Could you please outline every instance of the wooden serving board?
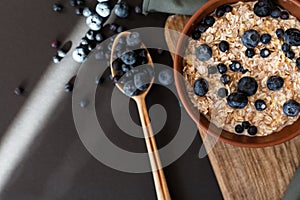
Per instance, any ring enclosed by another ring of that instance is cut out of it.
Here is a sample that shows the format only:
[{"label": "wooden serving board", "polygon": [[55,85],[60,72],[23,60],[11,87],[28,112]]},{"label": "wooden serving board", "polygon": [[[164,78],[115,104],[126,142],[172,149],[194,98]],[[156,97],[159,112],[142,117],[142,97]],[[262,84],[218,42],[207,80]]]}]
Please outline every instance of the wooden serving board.
[{"label": "wooden serving board", "polygon": [[[212,150],[208,155],[224,198],[226,200],[230,199],[265,200],[272,200],[281,199],[300,162],[300,135],[292,140],[276,146],[263,148],[243,148],[234,146],[218,141]],[[168,32],[167,28],[181,32],[189,17],[180,15],[173,15],[167,19],[165,27],[165,35],[168,46],[171,52],[175,52],[176,44],[178,40],[178,36]],[[212,137],[207,135],[200,130],[200,134],[206,147],[209,147],[214,142]]]}]

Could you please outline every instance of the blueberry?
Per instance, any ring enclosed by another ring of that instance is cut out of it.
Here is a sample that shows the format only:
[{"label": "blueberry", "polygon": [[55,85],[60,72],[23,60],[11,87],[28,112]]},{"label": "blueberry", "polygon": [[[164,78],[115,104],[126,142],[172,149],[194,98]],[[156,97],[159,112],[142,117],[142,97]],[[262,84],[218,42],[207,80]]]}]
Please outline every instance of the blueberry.
[{"label": "blueberry", "polygon": [[284,30],[280,28],[276,30],[276,34],[279,39],[283,38],[285,34]]},{"label": "blueberry", "polygon": [[272,6],[270,2],[266,1],[262,2],[262,1],[255,3],[254,8],[254,12],[257,16],[261,17],[265,17],[270,15],[272,11]]},{"label": "blueberry", "polygon": [[267,106],[264,100],[258,99],[260,100],[256,100],[254,104],[256,109],[256,110],[261,111],[265,110],[267,107]]},{"label": "blueberry", "polygon": [[212,56],[212,51],[211,47],[206,44],[202,44],[197,48],[195,53],[197,58],[201,61],[208,61]]},{"label": "blueberry", "polygon": [[270,50],[266,48],[262,48],[264,49],[261,49],[260,54],[261,57],[265,58],[269,56],[271,52],[270,51]]},{"label": "blueberry", "polygon": [[135,6],[134,10],[136,14],[141,14],[142,12],[142,7],[138,5],[139,6]]},{"label": "blueberry", "polygon": [[274,91],[278,90],[283,87],[284,83],[284,79],[282,77],[278,76],[271,76],[267,81],[267,85],[268,89]]},{"label": "blueberry", "polygon": [[225,11],[224,6],[220,6],[216,9],[215,13],[217,17],[222,17],[225,13]]},{"label": "blueberry", "polygon": [[121,56],[121,60],[127,65],[131,65],[135,64],[137,55],[136,54],[134,51],[126,51],[128,52],[124,52]]},{"label": "blueberry", "polygon": [[260,41],[264,44],[268,44],[271,40],[271,36],[272,35],[268,34],[264,33],[266,34],[262,34],[260,38]]},{"label": "blueberry", "polygon": [[289,12],[288,12],[284,10],[282,12],[281,10],[280,18],[284,20],[290,19],[289,18]]},{"label": "blueberry", "polygon": [[77,47],[73,52],[72,57],[73,55],[73,59],[77,62],[81,63],[85,61],[89,52],[88,51],[86,48],[82,47]]},{"label": "blueberry", "polygon": [[101,33],[97,33],[95,36],[95,40],[99,42],[101,42],[103,39],[103,37]]},{"label": "blueberry", "polygon": [[286,43],[292,46],[300,46],[300,30],[293,28],[289,28],[291,29],[286,30],[284,34],[284,38]]},{"label": "blueberry", "polygon": [[69,3],[71,7],[73,7],[77,6],[77,4],[76,0],[70,0]]},{"label": "blueberry", "polygon": [[298,69],[299,71],[300,69],[300,58],[299,56],[296,60],[296,66]]},{"label": "blueberry", "polygon": [[230,76],[226,74],[222,74],[220,78],[220,81],[225,85],[229,83],[230,81]]},{"label": "blueberry", "polygon": [[133,32],[129,34],[126,38],[126,44],[129,46],[137,46],[141,44],[141,40],[140,35],[138,32]]},{"label": "blueberry", "polygon": [[73,87],[74,87],[73,83],[69,82],[67,84],[66,83],[64,88],[65,92],[69,93],[73,91]]},{"label": "blueberry", "polygon": [[242,125],[244,129],[248,129],[250,126],[250,125],[249,121],[244,121],[243,120]]},{"label": "blueberry", "polygon": [[239,61],[232,61],[232,62],[229,66],[230,69],[234,72],[238,72],[243,70],[243,67]]},{"label": "blueberry", "polygon": [[208,91],[209,85],[207,81],[203,78],[200,78],[196,80],[194,84],[194,93],[199,96],[204,96]]},{"label": "blueberry", "polygon": [[59,12],[57,13],[62,12],[63,8],[63,6],[61,4],[55,3],[52,8],[54,12]]},{"label": "blueberry", "polygon": [[201,36],[201,33],[197,30],[196,30],[192,32],[192,36],[191,34],[192,39],[197,40],[199,40]]},{"label": "blueberry", "polygon": [[249,135],[256,135],[258,130],[257,131],[257,127],[255,126],[251,126],[247,129],[249,130],[247,131]]},{"label": "blueberry", "polygon": [[77,0],[76,2],[77,6],[83,6],[85,3],[85,1],[83,0]]},{"label": "blueberry", "polygon": [[229,50],[229,43],[226,41],[222,41],[219,43],[219,47],[220,51],[225,52]]},{"label": "blueberry", "polygon": [[111,11],[109,3],[105,2],[101,2],[103,3],[98,3],[96,7],[96,11],[100,16],[105,18],[109,16]]},{"label": "blueberry", "polygon": [[80,42],[81,43],[79,44],[84,46],[89,44],[90,42],[90,41],[87,37],[83,37]]},{"label": "blueberry", "polygon": [[230,94],[227,98],[227,102],[229,106],[235,109],[241,109],[245,107],[248,103],[248,99],[246,95],[243,93],[238,92]]},{"label": "blueberry", "polygon": [[95,39],[94,35],[95,37],[95,31],[91,30],[88,30],[88,31],[85,36],[88,40],[94,40]]},{"label": "blueberry", "polygon": [[101,17],[97,14],[94,14],[90,15],[90,16],[86,18],[86,23],[90,29],[95,30],[93,31],[97,31],[100,30],[102,26],[103,18]]},{"label": "blueberry", "polygon": [[288,43],[283,43],[282,47],[282,51],[286,53],[286,52],[290,51],[291,48],[290,45],[286,44]]},{"label": "blueberry", "polygon": [[291,100],[287,101],[285,104],[284,102],[283,109],[284,114],[290,117],[294,117],[298,115],[300,110],[300,106],[298,102],[294,100]]},{"label": "blueberry", "polygon": [[75,14],[80,16],[83,15],[83,8],[76,8],[75,10]]},{"label": "blueberry", "polygon": [[209,66],[208,68],[208,72],[209,76],[211,74],[216,74],[218,71],[217,67],[215,66]]},{"label": "blueberry", "polygon": [[215,22],[215,20],[213,16],[208,15],[208,16],[205,17],[203,21],[205,25],[207,25],[209,27],[213,26],[213,25]]},{"label": "blueberry", "polygon": [[86,7],[82,9],[84,10],[82,12],[83,16],[88,17],[93,14],[92,13],[92,12],[90,8]]},{"label": "blueberry", "polygon": [[233,8],[231,8],[233,7],[227,4],[222,6],[224,7],[224,9],[226,13],[231,12]]},{"label": "blueberry", "polygon": [[173,75],[172,70],[167,69],[163,69],[165,70],[160,71],[158,75],[158,80],[161,84],[166,86],[171,84],[172,82],[173,84]]},{"label": "blueberry", "polygon": [[135,74],[134,75],[134,83],[135,87],[142,91],[146,90],[149,86],[151,82],[151,77],[148,73],[144,72],[139,72]]},{"label": "blueberry", "polygon": [[123,63],[121,59],[119,58],[115,59],[112,63],[112,67],[114,70],[118,70],[117,71],[122,69],[122,65]]},{"label": "blueberry", "polygon": [[227,72],[227,66],[225,64],[221,63],[220,62],[217,66],[217,68],[220,74],[223,74]]},{"label": "blueberry", "polygon": [[225,88],[220,88],[218,91],[217,95],[221,98],[223,98],[227,96],[228,94],[228,90]]},{"label": "blueberry", "polygon": [[242,37],[242,43],[248,48],[255,48],[258,44],[260,40],[260,36],[258,32],[255,30],[251,29],[246,31],[245,31]]},{"label": "blueberry", "polygon": [[119,25],[116,30],[117,33],[120,33],[124,31],[124,27],[120,25]]},{"label": "blueberry", "polygon": [[124,2],[119,2],[121,3],[117,3],[115,6],[115,10],[114,11],[116,15],[117,16],[121,18],[127,18],[129,15],[129,6],[128,4]]},{"label": "blueberry", "polygon": [[56,55],[52,58],[52,59],[55,64],[59,63],[62,59],[60,56]]},{"label": "blueberry", "polygon": [[197,30],[201,33],[204,33],[208,28],[207,24],[206,26],[202,21],[201,23],[197,25],[196,30]]},{"label": "blueberry", "polygon": [[287,58],[291,59],[295,58],[295,53],[291,50],[290,50],[286,52],[285,55]]},{"label": "blueberry", "polygon": [[239,92],[246,94],[247,96],[251,96],[255,94],[258,88],[258,85],[255,79],[251,77],[247,76],[246,76],[242,78],[241,78],[238,83],[237,87]]},{"label": "blueberry", "polygon": [[235,132],[240,134],[241,133],[245,132],[244,131],[244,127],[241,125],[239,124],[235,126]]},{"label": "blueberry", "polygon": [[114,32],[115,32],[117,28],[117,24],[113,23],[110,23],[109,25],[109,29]]},{"label": "blueberry", "polygon": [[272,10],[271,15],[271,17],[275,18],[279,18],[281,14],[281,10],[277,7],[276,7]]},{"label": "blueberry", "polygon": [[255,54],[255,50],[252,48],[247,48],[246,52],[245,50],[245,54],[248,58],[252,58]]},{"label": "blueberry", "polygon": [[20,86],[16,88],[15,87],[14,93],[18,96],[22,95],[24,92],[24,88]]},{"label": "blueberry", "polygon": [[136,88],[133,80],[129,80],[131,81],[127,81],[123,86],[123,89],[124,93],[128,96],[135,96],[137,93],[137,88]]}]

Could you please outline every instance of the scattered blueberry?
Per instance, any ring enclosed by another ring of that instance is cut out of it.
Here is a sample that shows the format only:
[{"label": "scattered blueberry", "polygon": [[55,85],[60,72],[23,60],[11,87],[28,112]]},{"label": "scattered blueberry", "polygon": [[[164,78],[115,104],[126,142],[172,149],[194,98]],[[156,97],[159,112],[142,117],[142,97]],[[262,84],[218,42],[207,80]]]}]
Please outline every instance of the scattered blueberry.
[{"label": "scattered blueberry", "polygon": [[250,58],[254,57],[255,53],[255,50],[252,48],[247,48],[246,52],[245,50],[245,55],[249,58]]},{"label": "scattered blueberry", "polygon": [[249,121],[244,121],[243,120],[242,125],[244,129],[248,129],[250,126],[250,125]]},{"label": "scattered blueberry", "polygon": [[124,31],[124,27],[120,25],[119,25],[116,30],[117,33],[120,33]]},{"label": "scattered blueberry", "polygon": [[80,45],[84,45],[82,46],[88,45],[90,41],[89,40],[88,38],[84,37],[83,37],[80,42]]},{"label": "scattered blueberry", "polygon": [[196,50],[196,57],[201,61],[208,61],[212,56],[212,51],[211,47],[206,44],[201,44]]},{"label": "scattered blueberry", "polygon": [[294,117],[298,115],[300,110],[300,106],[298,102],[294,100],[291,100],[287,101],[285,104],[284,102],[283,109],[284,114],[290,117]]},{"label": "scattered blueberry", "polygon": [[94,40],[95,39],[94,35],[95,37],[95,31],[91,30],[88,30],[88,31],[85,36],[88,40]]},{"label": "scattered blueberry", "polygon": [[18,96],[22,95],[24,92],[24,88],[20,86],[16,88],[15,87],[14,93]]},{"label": "scattered blueberry", "polygon": [[299,71],[300,69],[300,58],[299,56],[296,60],[296,66],[298,69]]},{"label": "scattered blueberry", "polygon": [[120,57],[123,62],[127,65],[131,65],[135,64],[137,57],[136,53],[133,51],[126,51],[128,52],[124,52],[121,56],[122,57]]},{"label": "scattered blueberry", "polygon": [[200,78],[196,80],[194,84],[194,93],[199,96],[204,96],[208,91],[209,85],[207,81],[203,78]]},{"label": "scattered blueberry", "polygon": [[246,31],[245,31],[242,37],[242,43],[248,48],[255,48],[258,44],[260,40],[260,36],[258,32],[255,30],[251,29]]},{"label": "scattered blueberry", "polygon": [[222,74],[220,78],[220,81],[225,85],[229,83],[230,81],[230,76],[226,74]]},{"label": "scattered blueberry", "polygon": [[77,6],[77,4],[76,0],[70,0],[69,3],[71,7],[73,7]]},{"label": "scattered blueberry", "polygon": [[271,17],[275,18],[279,18],[281,14],[281,10],[277,7],[276,7],[272,10],[271,15]]},{"label": "scattered blueberry", "polygon": [[211,74],[216,74],[218,71],[217,67],[215,66],[209,66],[208,68],[208,72],[209,76]]},{"label": "scattered blueberry", "polygon": [[283,43],[282,47],[282,51],[286,53],[286,52],[290,51],[291,48],[290,45],[286,44],[288,43]]},{"label": "scattered blueberry", "polygon": [[87,57],[88,53],[88,50],[85,48],[81,47],[77,47],[73,52],[72,56],[75,61],[81,63],[85,61]]},{"label": "scattered blueberry", "polygon": [[197,40],[199,40],[201,36],[201,34],[198,30],[194,30],[196,31],[193,31],[191,35],[192,39]]},{"label": "scattered blueberry", "polygon": [[257,127],[255,126],[251,126],[247,129],[249,130],[247,131],[249,135],[256,135],[258,130],[257,131]]},{"label": "scattered blueberry", "polygon": [[260,41],[264,44],[268,44],[271,40],[271,35],[266,33],[264,34],[262,34],[260,38]]},{"label": "scattered blueberry", "polygon": [[100,16],[105,18],[109,16],[111,11],[109,4],[106,2],[101,2],[103,3],[98,3],[96,7],[96,11]]},{"label": "scattered blueberry", "polygon": [[254,12],[257,16],[261,17],[265,17],[270,15],[272,11],[272,6],[270,1],[266,0],[264,1],[262,1],[255,3],[254,8]]},{"label": "scattered blueberry", "polygon": [[76,8],[75,10],[75,14],[80,16],[83,15],[83,8]]},{"label": "scattered blueberry", "polygon": [[55,3],[52,8],[54,12],[59,12],[57,13],[62,12],[63,8],[63,6],[61,4]]},{"label": "scattered blueberry", "polygon": [[225,52],[227,52],[229,49],[229,43],[226,41],[222,41],[219,43],[219,47],[220,51]]},{"label": "scattered blueberry", "polygon": [[260,56],[264,58],[268,57],[271,53],[269,49],[265,48],[263,48],[262,50],[261,48],[260,55]]},{"label": "scattered blueberry", "polygon": [[137,6],[136,5],[134,10],[136,14],[141,14],[142,13],[142,9],[140,5]]},{"label": "scattered blueberry", "polygon": [[61,42],[57,40],[53,40],[51,43],[51,47],[54,48],[58,48],[60,46]]},{"label": "scattered blueberry", "polygon": [[53,62],[56,64],[60,62],[62,58],[60,56],[56,55],[53,57]]},{"label": "scattered blueberry", "polygon": [[284,10],[282,12],[281,10],[280,18],[284,20],[290,19],[289,18],[289,12],[288,12]]},{"label": "scattered blueberry", "polygon": [[98,14],[94,14],[90,15],[90,16],[86,18],[86,23],[90,29],[95,30],[93,31],[97,31],[101,29],[103,20]]},{"label": "scattered blueberry", "polygon": [[141,40],[140,35],[138,32],[133,32],[129,34],[126,38],[126,42],[128,46],[137,46],[141,44]]},{"label": "scattered blueberry", "polygon": [[228,90],[225,88],[220,88],[218,91],[217,95],[221,98],[223,98],[227,96],[228,94]]},{"label": "scattered blueberry", "polygon": [[57,51],[57,55],[62,58],[64,58],[66,55],[67,54],[64,50],[60,49]]},{"label": "scattered blueberry", "polygon": [[115,32],[117,28],[117,24],[113,23],[110,23],[109,25],[109,29],[114,32]]},{"label": "scattered blueberry", "polygon": [[217,68],[220,74],[223,74],[227,72],[227,66],[225,64],[221,63],[220,62],[217,66]]},{"label": "scattered blueberry", "polygon": [[246,95],[243,93],[238,92],[234,93],[231,93],[227,98],[227,102],[229,106],[235,109],[241,109],[245,107],[248,103],[248,99]]},{"label": "scattered blueberry", "polygon": [[285,55],[287,58],[291,59],[295,58],[295,53],[291,50],[290,50],[286,52]]},{"label": "scattered blueberry", "polygon": [[73,87],[74,87],[72,83],[68,82],[65,86],[64,90],[66,90],[64,91],[68,93],[73,91]]},{"label": "scattered blueberry", "polygon": [[166,86],[171,84],[172,82],[173,84],[173,75],[172,71],[168,69],[163,69],[165,70],[160,71],[158,75],[158,80],[161,84]]},{"label": "scattered blueberry", "polygon": [[103,37],[101,33],[97,33],[95,36],[95,40],[99,42],[101,42],[103,39]]},{"label": "scattered blueberry", "polygon": [[267,81],[267,85],[268,89],[274,91],[278,90],[283,87],[284,83],[284,79],[282,77],[278,76],[271,76]]},{"label": "scattered blueberry", "polygon": [[93,14],[92,13],[92,12],[90,8],[86,7],[82,9],[84,10],[82,12],[83,16],[88,17]]},{"label": "scattered blueberry", "polygon": [[279,39],[283,38],[285,34],[284,30],[281,28],[280,28],[276,30],[276,34]]},{"label": "scattered blueberry", "polygon": [[258,85],[255,79],[251,77],[247,76],[246,76],[242,78],[241,78],[238,83],[237,87],[239,92],[246,94],[247,96],[251,96],[255,94],[258,88]]},{"label": "scattered blueberry", "polygon": [[114,11],[116,15],[117,16],[121,18],[127,18],[129,15],[129,6],[128,4],[124,2],[119,2],[121,3],[117,3],[115,6],[115,10]]},{"label": "scattered blueberry", "polygon": [[209,27],[213,26],[213,25],[215,22],[215,20],[213,16],[209,15],[205,17],[203,21],[205,25]]},{"label": "scattered blueberry", "polygon": [[236,61],[232,61],[232,62],[229,66],[229,67],[233,72],[237,72],[242,71],[243,67],[240,62],[235,60]]},{"label": "scattered blueberry", "polygon": [[218,18],[223,16],[225,13],[225,11],[224,6],[220,6],[216,9],[215,13]]},{"label": "scattered blueberry", "polygon": [[76,2],[77,6],[83,6],[85,3],[85,1],[83,0],[77,0]]},{"label": "scattered blueberry", "polygon": [[267,106],[264,100],[258,99],[260,100],[256,100],[254,104],[256,109],[256,110],[261,111],[265,110],[267,107]]},{"label": "scattered blueberry", "polygon": [[245,132],[244,131],[244,127],[241,125],[239,124],[235,126],[235,132],[240,134],[241,133]]},{"label": "scattered blueberry", "polygon": [[88,44],[88,46],[87,46],[89,51],[91,51],[96,48],[96,43],[92,42],[93,43]]},{"label": "scattered blueberry", "polygon": [[299,30],[295,28],[291,28],[287,30],[286,30],[284,34],[284,38],[286,43],[292,46],[300,46],[300,30]]}]

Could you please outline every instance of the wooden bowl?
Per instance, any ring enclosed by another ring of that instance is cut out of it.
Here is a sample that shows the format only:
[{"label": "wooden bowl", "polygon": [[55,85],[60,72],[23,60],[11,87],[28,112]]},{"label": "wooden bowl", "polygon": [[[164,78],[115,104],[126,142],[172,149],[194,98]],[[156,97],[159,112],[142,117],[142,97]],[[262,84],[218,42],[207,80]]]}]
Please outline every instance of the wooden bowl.
[{"label": "wooden bowl", "polygon": [[[218,137],[222,141],[234,145],[244,147],[262,147],[271,146],[285,142],[291,139],[300,134],[300,119],[293,124],[282,129],[281,131],[265,136],[252,137],[243,135],[239,135],[223,130],[218,129],[215,125],[210,124],[209,120],[206,119],[193,105],[187,94],[186,88],[184,82],[181,77],[183,69],[183,58],[179,55],[184,55],[184,48],[183,48],[186,44],[186,37],[190,35],[196,24],[201,21],[204,17],[211,13],[218,7],[224,4],[230,4],[238,2],[240,0],[210,0],[196,11],[194,15],[190,19],[186,25],[179,39],[176,50],[176,54],[174,58],[174,75],[176,87],[180,98],[185,108],[191,117],[197,124],[201,130],[206,132],[211,135]],[[296,0],[277,0],[276,3],[282,7],[287,10],[293,15],[299,19],[300,19],[300,1]],[[220,137],[217,133],[221,132]]]}]

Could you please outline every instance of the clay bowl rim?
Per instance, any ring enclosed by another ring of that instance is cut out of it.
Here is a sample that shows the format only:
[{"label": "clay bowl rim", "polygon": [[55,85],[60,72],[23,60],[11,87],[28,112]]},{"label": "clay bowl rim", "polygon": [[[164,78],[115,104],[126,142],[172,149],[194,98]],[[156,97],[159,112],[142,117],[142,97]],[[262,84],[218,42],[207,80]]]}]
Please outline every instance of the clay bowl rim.
[{"label": "clay bowl rim", "polygon": [[[225,4],[230,4],[239,2],[240,0],[209,0],[193,14],[184,27],[183,31],[182,31],[176,46],[176,52],[174,56],[174,78],[177,91],[180,99],[185,109],[201,131],[204,131],[210,135],[217,137],[222,141],[229,144],[241,147],[256,148],[260,148],[280,144],[292,139],[300,134],[300,129],[297,128],[297,125],[300,126],[300,118],[296,122],[291,125],[284,127],[281,131],[273,133],[269,135],[265,136],[254,137],[242,135],[238,135],[224,130],[222,130],[222,134],[218,135],[208,127],[205,123],[209,122],[199,111],[195,112],[196,108],[191,105],[191,100],[187,96],[186,90],[185,86],[182,81],[179,77],[182,72],[182,58],[180,52],[182,51],[182,47],[185,38],[189,35],[190,31],[194,26],[198,22],[206,15],[210,13],[214,10],[219,6]],[[300,3],[296,0],[291,0],[287,2],[283,0],[282,1],[278,0],[278,4],[291,13],[295,15],[296,10],[300,9]],[[292,12],[289,8],[293,8],[293,6],[297,8]],[[197,113],[197,115],[201,115],[201,120],[197,117],[195,113]],[[232,136],[230,137],[224,137],[224,134]],[[253,0],[242,0],[244,1],[255,1]],[[297,17],[300,21],[300,17],[298,14]],[[288,132],[292,129],[292,133]]]}]

